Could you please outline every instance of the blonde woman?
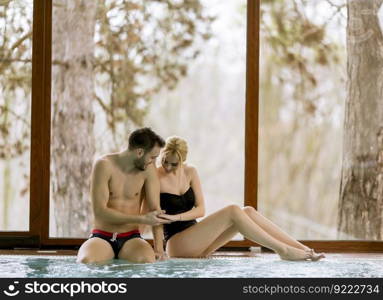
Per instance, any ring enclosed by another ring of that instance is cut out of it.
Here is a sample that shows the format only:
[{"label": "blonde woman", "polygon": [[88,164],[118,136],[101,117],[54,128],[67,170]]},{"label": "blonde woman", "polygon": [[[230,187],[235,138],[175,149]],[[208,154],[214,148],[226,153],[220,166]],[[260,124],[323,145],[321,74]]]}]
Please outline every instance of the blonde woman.
[{"label": "blonde woman", "polygon": [[238,232],[248,239],[268,248],[276,252],[283,260],[318,260],[324,257],[323,253],[317,254],[311,249],[302,244],[283,231],[253,208],[249,206],[242,208],[236,205],[230,205],[208,216],[198,223],[196,219],[205,216],[205,205],[199,177],[196,169],[186,163],[188,151],[187,142],[182,138],[174,136],[168,138],[161,154],[161,165],[157,169],[159,175],[161,192],[160,197],[161,208],[166,212],[158,216],[173,222],[164,226],[164,232],[167,254],[171,257],[205,257],[229,241]]}]

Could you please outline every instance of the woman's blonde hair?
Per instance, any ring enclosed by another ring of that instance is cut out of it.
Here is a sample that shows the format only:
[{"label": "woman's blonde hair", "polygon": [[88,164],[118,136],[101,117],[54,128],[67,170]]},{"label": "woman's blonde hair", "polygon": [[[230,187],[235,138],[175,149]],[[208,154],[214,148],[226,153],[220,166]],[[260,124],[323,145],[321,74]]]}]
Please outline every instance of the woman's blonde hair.
[{"label": "woman's blonde hair", "polygon": [[168,154],[176,154],[178,157],[180,162],[185,162],[187,157],[188,149],[187,141],[177,136],[171,136],[166,139],[166,143],[164,148],[163,149],[163,157]]}]

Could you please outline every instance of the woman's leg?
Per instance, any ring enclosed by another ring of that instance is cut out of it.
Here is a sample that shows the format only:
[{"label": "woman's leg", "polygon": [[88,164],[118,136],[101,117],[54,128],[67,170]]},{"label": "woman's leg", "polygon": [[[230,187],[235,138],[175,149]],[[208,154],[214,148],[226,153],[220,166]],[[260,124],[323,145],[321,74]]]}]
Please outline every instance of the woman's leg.
[{"label": "woman's leg", "polygon": [[234,229],[246,237],[246,238],[273,250],[279,254],[282,259],[297,260],[303,260],[309,258],[310,254],[303,250],[292,247],[274,238],[266,232],[258,225],[243,211],[237,205],[231,205],[205,218],[200,222],[175,235],[168,241],[167,250],[170,256],[187,257],[200,257],[206,254],[206,250],[210,250],[212,244],[217,245],[216,241],[223,242],[224,240],[221,235],[225,232],[229,236],[227,229]]},{"label": "woman's leg", "polygon": [[233,224],[220,235],[217,238],[217,239],[212,242],[204,251],[201,256],[203,257],[207,257],[208,256],[215,251],[228,242],[233,238],[233,236],[237,234],[239,232],[238,231]]},{"label": "woman's leg", "polygon": [[273,223],[261,214],[254,208],[250,206],[247,206],[243,209],[248,216],[265,231],[276,239],[284,243],[296,248],[304,250],[310,250],[310,248],[304,245],[290,236],[286,233],[281,230],[278,226]]},{"label": "woman's leg", "polygon": [[[283,231],[276,225],[259,213],[257,210],[250,206],[247,206],[242,209],[248,216],[264,230],[276,239],[280,241],[293,247],[307,251],[312,251],[312,260],[318,260],[325,257],[323,253],[317,254],[311,249],[293,238]],[[238,233],[238,232],[233,225],[225,231],[207,248],[203,254],[203,256],[207,256],[231,240],[234,235]]]},{"label": "woman's leg", "polygon": [[[308,251],[310,248],[302,244],[284,232],[276,225],[259,213],[257,210],[250,206],[245,206],[242,210],[257,224],[265,231],[276,239],[284,243],[296,248]],[[234,235],[238,233],[234,226],[232,226],[222,233],[205,251],[206,255],[210,254],[231,240]]]},{"label": "woman's leg", "polygon": [[248,206],[243,209],[249,217],[262,228],[272,236],[280,241],[293,247],[307,251],[311,251],[312,256],[311,259],[315,261],[325,257],[324,253],[320,253],[318,254],[314,252],[314,250],[309,248],[293,238],[283,231],[276,225],[262,215],[256,210],[252,206]]},{"label": "woman's leg", "polygon": [[[293,247],[307,251],[311,249],[293,238],[283,231],[276,225],[259,213],[257,210],[250,206],[247,206],[242,209],[248,216],[264,230],[272,236],[280,241],[285,243]],[[204,255],[208,255],[227,243],[231,240],[234,235],[238,233],[234,226],[231,226],[218,237],[205,251]]]}]

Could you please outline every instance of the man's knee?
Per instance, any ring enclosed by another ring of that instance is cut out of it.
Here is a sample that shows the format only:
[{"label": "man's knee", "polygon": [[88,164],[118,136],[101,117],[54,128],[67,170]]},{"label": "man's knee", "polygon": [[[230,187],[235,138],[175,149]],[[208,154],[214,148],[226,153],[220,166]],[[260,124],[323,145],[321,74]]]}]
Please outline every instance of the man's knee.
[{"label": "man's knee", "polygon": [[141,256],[137,257],[135,262],[138,263],[151,263],[155,262],[155,258],[154,255],[152,256]]},{"label": "man's knee", "polygon": [[151,263],[155,262],[155,255],[151,253],[140,253],[142,254],[138,254],[129,258],[128,260],[135,263]]},{"label": "man's knee", "polygon": [[76,262],[79,263],[89,264],[90,263],[94,263],[98,262],[98,260],[94,258],[86,256],[81,256],[83,257],[77,257],[77,258]]},{"label": "man's knee", "polygon": [[155,254],[152,247],[146,241],[139,239],[135,239],[127,242],[126,243],[121,250],[118,256],[118,258],[127,260],[136,263],[150,263],[155,262]]}]

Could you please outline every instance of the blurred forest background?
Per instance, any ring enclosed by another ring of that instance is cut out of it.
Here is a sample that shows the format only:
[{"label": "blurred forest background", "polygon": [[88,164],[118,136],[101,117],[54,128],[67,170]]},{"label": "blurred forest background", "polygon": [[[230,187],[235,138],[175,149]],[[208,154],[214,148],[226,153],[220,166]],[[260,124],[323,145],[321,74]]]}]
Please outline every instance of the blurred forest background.
[{"label": "blurred forest background", "polygon": [[[231,203],[243,204],[245,88],[246,54],[246,1],[186,0],[146,1],[144,6],[140,1],[108,0],[104,1],[54,0],[53,32],[51,180],[50,235],[61,237],[87,237],[91,228],[91,209],[89,195],[89,178],[92,161],[99,155],[124,148],[130,131],[141,126],[150,126],[164,137],[175,134],[187,138],[190,148],[189,162],[199,169],[209,214]],[[342,164],[342,146],[347,80],[347,13],[346,0],[295,1],[261,0],[260,42],[259,160],[258,209],[298,239],[359,239],[364,237],[339,229],[338,220]],[[0,230],[23,230],[28,229],[30,117],[32,1],[0,1],[0,195]]]},{"label": "blurred forest background", "polygon": [[383,207],[381,153],[381,133],[383,112],[382,99],[382,82],[383,44],[382,31],[383,13],[381,0],[355,1],[330,0],[320,1],[268,1],[262,0],[261,5],[260,105],[259,138],[259,210],[297,238],[310,240],[317,239],[356,239],[381,240],[383,232]]},{"label": "blurred forest background", "polygon": [[337,212],[341,167],[344,106],[346,95],[346,32],[347,14],[345,1],[280,1],[262,1],[261,11],[260,98],[259,145],[259,209],[276,223],[298,238],[305,239],[337,239]]}]

